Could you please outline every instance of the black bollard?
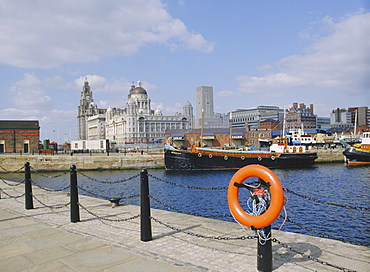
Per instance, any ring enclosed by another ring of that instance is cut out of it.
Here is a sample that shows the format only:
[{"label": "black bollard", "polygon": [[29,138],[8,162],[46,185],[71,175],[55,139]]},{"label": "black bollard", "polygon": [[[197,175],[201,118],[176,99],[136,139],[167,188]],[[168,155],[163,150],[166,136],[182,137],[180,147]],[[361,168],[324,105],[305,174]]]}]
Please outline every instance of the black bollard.
[{"label": "black bollard", "polygon": [[35,208],[33,206],[32,185],[31,182],[30,163],[28,162],[26,162],[24,166],[25,168],[25,208],[27,209],[31,209]]},{"label": "black bollard", "polygon": [[151,241],[152,239],[151,222],[149,193],[148,172],[146,169],[141,169],[140,174],[140,183],[141,188],[140,192],[141,196],[141,204],[140,208],[141,212],[140,219],[141,217],[141,241]]},{"label": "black bollard", "polygon": [[259,240],[258,238],[257,242],[257,271],[266,272],[271,272],[273,267],[272,266],[272,242],[270,238],[271,238],[271,225],[267,226],[268,227],[263,228],[263,230],[266,235],[267,236],[262,238],[267,239],[269,240],[262,240],[262,245]]},{"label": "black bollard", "polygon": [[73,223],[80,222],[79,207],[78,194],[77,181],[77,177],[76,166],[71,164],[70,169],[70,204],[71,222]]}]

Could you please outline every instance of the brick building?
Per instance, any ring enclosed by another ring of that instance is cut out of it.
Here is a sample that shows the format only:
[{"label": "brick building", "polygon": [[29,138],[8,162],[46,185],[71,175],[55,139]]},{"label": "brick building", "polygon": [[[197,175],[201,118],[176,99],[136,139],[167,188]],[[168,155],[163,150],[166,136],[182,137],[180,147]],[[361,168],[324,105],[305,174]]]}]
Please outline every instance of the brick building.
[{"label": "brick building", "polygon": [[17,120],[0,120],[0,153],[28,153],[37,152],[39,143],[40,135],[40,130],[39,121]]},{"label": "brick building", "polygon": [[298,103],[293,103],[293,105],[289,110],[286,116],[286,129],[288,130],[292,130],[301,128],[305,129],[316,128],[316,116],[314,115],[313,104],[312,105],[311,103],[309,107],[306,107],[304,103],[301,103],[298,108]]}]

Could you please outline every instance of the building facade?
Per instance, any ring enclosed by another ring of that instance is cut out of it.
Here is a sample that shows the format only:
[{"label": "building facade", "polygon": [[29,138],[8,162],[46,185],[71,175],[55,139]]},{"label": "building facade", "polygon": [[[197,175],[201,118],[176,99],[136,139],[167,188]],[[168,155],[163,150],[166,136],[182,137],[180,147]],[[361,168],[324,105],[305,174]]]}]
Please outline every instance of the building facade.
[{"label": "building facade", "polygon": [[304,103],[300,103],[299,107],[297,103],[293,103],[293,105],[289,110],[286,116],[286,130],[307,129],[316,128],[316,116],[314,115],[313,104],[312,105],[311,103],[309,107],[306,107]]},{"label": "building facade", "polygon": [[0,120],[0,153],[31,153],[38,152],[39,148],[40,134],[40,130],[39,121],[13,120]]},{"label": "building facade", "polygon": [[352,121],[352,116],[350,112],[346,109],[342,108],[337,108],[330,113],[330,123],[331,127],[349,127],[353,126]]},{"label": "building facade", "polygon": [[351,114],[351,121],[353,124],[357,124],[357,126],[370,126],[370,110],[369,108],[364,106],[365,107],[354,107],[348,108],[348,112],[352,113]]},{"label": "building facade", "polygon": [[241,128],[247,125],[251,128],[258,128],[260,122],[264,121],[269,119],[282,124],[284,110],[276,106],[258,106],[257,108],[245,109],[238,109],[232,112],[232,126],[235,128]]},{"label": "building facade", "polygon": [[92,92],[86,81],[83,89],[81,93],[81,98],[78,117],[79,125],[79,140],[92,140],[107,139],[112,144],[119,145],[152,143],[164,138],[165,130],[172,129],[189,129],[193,128],[193,106],[187,101],[183,107],[183,114],[178,113],[174,115],[163,115],[159,109],[151,110],[151,101],[145,89],[141,85],[139,80],[136,86],[132,85],[129,91],[125,109],[117,108],[99,109],[92,99]]}]

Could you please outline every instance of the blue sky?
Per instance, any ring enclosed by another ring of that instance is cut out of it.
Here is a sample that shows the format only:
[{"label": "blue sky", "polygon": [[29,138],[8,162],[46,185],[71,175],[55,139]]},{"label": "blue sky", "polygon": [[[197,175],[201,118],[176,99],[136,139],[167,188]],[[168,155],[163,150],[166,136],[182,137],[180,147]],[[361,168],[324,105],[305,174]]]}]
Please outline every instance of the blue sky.
[{"label": "blue sky", "polygon": [[303,0],[257,1],[235,0],[231,1],[211,0],[116,0],[106,1],[84,0],[78,1],[56,0],[33,1],[19,0],[0,0],[0,119],[19,119],[40,120],[42,138],[62,141],[67,133],[70,139],[77,139],[77,108],[84,79],[88,77],[96,105],[101,108],[114,107],[125,107],[128,91],[132,82],[140,80],[151,98],[153,110],[160,108],[164,115],[182,111],[182,107],[188,99],[195,107],[195,91],[197,86],[213,86],[215,111],[222,113],[264,105],[273,105],[288,109],[294,102],[313,104],[316,115],[328,117],[332,109],[359,106],[370,106],[370,23],[369,2],[364,0]]}]

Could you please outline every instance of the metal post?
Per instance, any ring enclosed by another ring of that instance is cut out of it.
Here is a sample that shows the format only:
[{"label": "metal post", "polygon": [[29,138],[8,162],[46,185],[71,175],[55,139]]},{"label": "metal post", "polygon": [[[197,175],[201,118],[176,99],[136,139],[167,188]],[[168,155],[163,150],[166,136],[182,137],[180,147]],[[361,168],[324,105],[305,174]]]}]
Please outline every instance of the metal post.
[{"label": "metal post", "polygon": [[26,162],[24,166],[25,168],[25,208],[27,209],[31,209],[35,208],[33,206],[32,185],[31,182],[30,163],[28,162]]},{"label": "metal post", "polygon": [[273,267],[272,266],[272,242],[270,238],[271,238],[271,225],[268,226],[262,229],[267,237],[262,237],[265,239],[270,239],[268,240],[263,240],[261,244],[258,238],[257,243],[257,271],[266,272],[271,272]]},{"label": "metal post", "polygon": [[70,169],[70,204],[71,222],[73,223],[80,222],[79,207],[78,192],[77,183],[77,179],[76,166],[71,164]]},{"label": "metal post", "polygon": [[140,218],[141,216],[141,241],[151,241],[152,239],[151,222],[149,192],[148,173],[147,169],[141,169],[140,174],[140,184],[141,188],[140,192],[141,196],[141,203],[140,207],[141,213]]}]

